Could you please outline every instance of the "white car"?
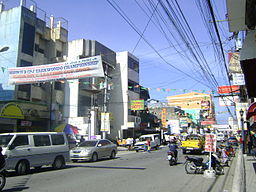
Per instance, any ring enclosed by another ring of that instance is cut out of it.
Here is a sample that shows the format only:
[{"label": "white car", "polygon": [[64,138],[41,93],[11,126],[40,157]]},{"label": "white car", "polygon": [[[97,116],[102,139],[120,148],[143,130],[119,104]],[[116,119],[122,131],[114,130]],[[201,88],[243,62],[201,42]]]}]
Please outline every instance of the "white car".
[{"label": "white car", "polygon": [[107,158],[115,158],[117,153],[117,145],[106,139],[101,139],[97,140],[87,140],[81,143],[76,147],[70,150],[70,159],[74,162],[76,162],[80,160],[85,161],[92,161],[94,162],[98,160],[98,159]]}]

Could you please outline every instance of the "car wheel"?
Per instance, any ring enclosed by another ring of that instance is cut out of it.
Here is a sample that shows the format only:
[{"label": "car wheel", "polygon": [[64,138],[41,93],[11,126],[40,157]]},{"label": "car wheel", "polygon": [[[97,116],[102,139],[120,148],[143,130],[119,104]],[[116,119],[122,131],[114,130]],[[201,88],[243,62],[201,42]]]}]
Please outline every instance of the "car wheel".
[{"label": "car wheel", "polygon": [[98,156],[97,153],[93,153],[91,160],[92,162],[96,162],[98,160]]},{"label": "car wheel", "polygon": [[116,152],[113,150],[111,153],[110,158],[113,159],[116,157]]},{"label": "car wheel", "polygon": [[27,174],[29,170],[29,166],[28,161],[27,163],[24,159],[23,161],[21,161],[17,164],[16,169],[17,174],[19,175],[23,175]]},{"label": "car wheel", "polygon": [[61,157],[56,157],[52,166],[53,166],[54,169],[60,169],[64,167],[65,166],[65,162],[63,158]]}]

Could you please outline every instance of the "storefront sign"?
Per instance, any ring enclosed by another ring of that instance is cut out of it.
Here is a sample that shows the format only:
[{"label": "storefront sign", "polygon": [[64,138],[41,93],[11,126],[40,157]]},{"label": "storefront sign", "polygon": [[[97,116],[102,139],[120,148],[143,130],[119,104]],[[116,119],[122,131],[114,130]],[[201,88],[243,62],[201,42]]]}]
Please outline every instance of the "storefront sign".
[{"label": "storefront sign", "polygon": [[22,119],[24,119],[24,117],[23,113],[21,109],[17,104],[13,103],[8,103],[10,104],[6,104],[1,110],[0,117],[7,118]]},{"label": "storefront sign", "polygon": [[131,110],[144,110],[144,100],[131,100]]},{"label": "storefront sign", "polygon": [[237,93],[240,93],[240,86],[236,85],[231,85],[233,86],[222,86],[218,87],[218,93],[221,94]]}]

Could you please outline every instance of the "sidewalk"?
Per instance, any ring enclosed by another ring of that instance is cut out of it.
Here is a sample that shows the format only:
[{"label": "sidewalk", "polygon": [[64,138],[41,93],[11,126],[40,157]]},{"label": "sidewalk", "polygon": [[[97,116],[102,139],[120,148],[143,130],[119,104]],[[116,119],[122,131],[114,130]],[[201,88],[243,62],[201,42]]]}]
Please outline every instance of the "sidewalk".
[{"label": "sidewalk", "polygon": [[255,192],[256,190],[256,159],[252,156],[248,154],[242,154],[241,150],[239,149],[238,149],[236,157],[234,158],[228,174],[224,189],[225,192],[231,192],[229,191],[236,192]]},{"label": "sidewalk", "polygon": [[248,155],[244,155],[244,161],[245,177],[245,191],[248,192],[255,192],[256,190],[256,159],[253,158],[255,157]]}]

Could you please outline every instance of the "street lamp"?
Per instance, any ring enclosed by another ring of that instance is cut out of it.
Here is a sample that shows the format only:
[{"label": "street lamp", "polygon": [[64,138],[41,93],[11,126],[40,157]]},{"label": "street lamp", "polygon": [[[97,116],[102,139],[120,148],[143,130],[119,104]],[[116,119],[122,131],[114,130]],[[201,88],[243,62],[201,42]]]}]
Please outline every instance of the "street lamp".
[{"label": "street lamp", "polygon": [[241,122],[242,136],[242,153],[245,154],[245,142],[244,127],[244,120],[243,116],[244,112],[242,109],[239,111],[241,118]]},{"label": "street lamp", "polygon": [[87,114],[88,120],[88,139],[91,139],[91,112],[89,109]]},{"label": "street lamp", "polygon": [[1,47],[0,52],[4,52],[8,50],[10,48],[6,46],[2,48]]}]

